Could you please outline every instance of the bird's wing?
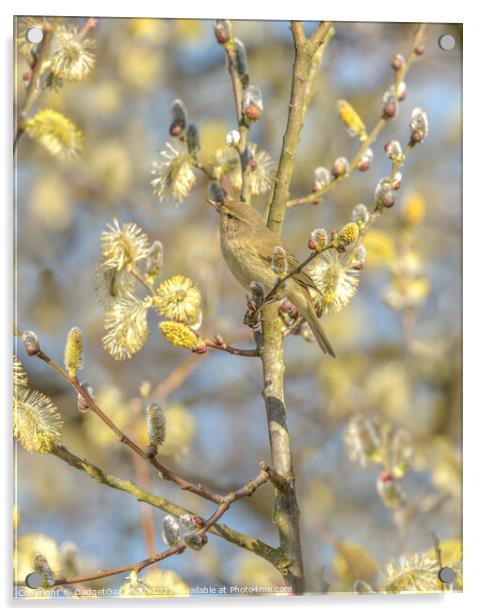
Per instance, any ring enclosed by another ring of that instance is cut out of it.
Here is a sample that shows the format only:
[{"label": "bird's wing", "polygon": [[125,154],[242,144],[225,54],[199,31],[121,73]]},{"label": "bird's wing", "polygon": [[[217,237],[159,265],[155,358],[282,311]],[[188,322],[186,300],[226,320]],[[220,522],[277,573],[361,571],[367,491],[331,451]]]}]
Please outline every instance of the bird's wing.
[{"label": "bird's wing", "polygon": [[[273,233],[272,234],[271,241],[269,246],[264,243],[258,247],[258,252],[263,260],[271,265],[273,255],[273,251],[276,246],[281,246],[285,251],[287,256],[288,272],[290,272],[299,267],[300,263],[295,256],[291,254],[289,250],[283,242]],[[294,275],[293,274],[293,279],[305,287],[313,290],[321,296],[321,292],[307,272],[302,270]]]}]

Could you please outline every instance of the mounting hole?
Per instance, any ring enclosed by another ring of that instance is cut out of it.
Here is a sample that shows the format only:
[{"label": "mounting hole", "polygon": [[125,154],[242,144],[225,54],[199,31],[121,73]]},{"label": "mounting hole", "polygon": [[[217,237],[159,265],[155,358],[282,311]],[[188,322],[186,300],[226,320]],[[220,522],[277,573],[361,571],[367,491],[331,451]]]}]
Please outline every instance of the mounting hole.
[{"label": "mounting hole", "polygon": [[26,38],[29,43],[34,44],[38,44],[43,40],[43,36],[44,36],[42,28],[38,27],[32,27],[27,30],[26,34]]},{"label": "mounting hole", "polygon": [[450,567],[442,567],[439,571],[438,576],[440,580],[444,583],[448,584],[453,583],[456,577],[456,574],[454,570]]},{"label": "mounting hole", "polygon": [[26,576],[25,581],[26,586],[31,589],[37,589],[41,587],[42,585],[42,576],[38,573],[32,572]]},{"label": "mounting hole", "polygon": [[439,39],[439,45],[442,50],[446,51],[450,51],[454,49],[456,41],[455,40],[454,36],[453,36],[449,34],[443,34]]}]

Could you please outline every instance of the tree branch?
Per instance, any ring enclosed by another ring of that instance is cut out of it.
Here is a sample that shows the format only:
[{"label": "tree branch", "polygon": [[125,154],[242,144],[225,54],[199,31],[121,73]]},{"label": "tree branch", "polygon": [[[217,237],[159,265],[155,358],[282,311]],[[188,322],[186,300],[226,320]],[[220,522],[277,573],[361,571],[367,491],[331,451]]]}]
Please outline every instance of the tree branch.
[{"label": "tree branch", "polygon": [[[299,521],[299,510],[296,497],[290,440],[284,398],[284,367],[283,338],[277,305],[272,302],[263,307],[261,319],[263,340],[261,347],[261,355],[263,366],[264,388],[263,393],[266,411],[271,452],[273,475],[276,494],[273,509],[273,520],[278,528],[282,557],[278,567],[287,583],[291,586],[294,593],[303,594],[305,586]],[[277,171],[273,195],[269,208],[267,227],[279,236],[281,235],[285,212],[298,144],[306,110],[305,99],[309,74],[316,44],[320,45],[331,28],[331,23],[323,24],[322,29],[317,29],[314,41],[306,41],[302,22],[292,22],[292,32],[295,50],[289,111],[287,125]]]},{"label": "tree branch", "polygon": [[69,383],[74,390],[81,396],[87,407],[99,417],[117,436],[119,441],[126,445],[134,452],[142,458],[149,461],[152,466],[159,472],[159,475],[162,479],[176,483],[182,489],[191,492],[205,499],[218,504],[223,503],[223,496],[211,492],[207,490],[201,485],[195,485],[167,468],[155,457],[148,456],[146,452],[123,432],[99,407],[84,388],[80,384],[77,377],[70,377],[64,369],[41,350],[36,353],[35,357],[43,361],[65,380]]},{"label": "tree branch", "polygon": [[[58,458],[102,484],[132,495],[139,501],[150,505],[165,512],[178,517],[185,514],[193,513],[162,497],[145,490],[134,482],[107,473],[97,466],[84,459],[80,458],[71,452],[65,446],[54,445],[51,453]],[[213,523],[209,528],[209,532],[264,558],[276,566],[279,558],[278,550],[258,539],[237,531],[224,524]],[[255,479],[249,482],[241,488],[223,498],[221,505],[225,506],[228,501],[228,507],[234,502],[250,495],[259,487],[269,479],[268,472],[263,469]]]},{"label": "tree branch", "polygon": [[287,125],[283,140],[282,148],[275,180],[273,194],[269,209],[268,226],[271,230],[280,235],[283,224],[295,159],[306,110],[304,103],[306,92],[306,85],[313,57],[317,50],[332,27],[331,22],[326,22],[318,29],[316,38],[312,41],[306,39],[302,23],[294,21],[291,26],[295,50],[295,58],[293,68],[291,92]]},{"label": "tree branch", "polygon": [[17,117],[17,124],[13,147],[15,153],[18,142],[24,131],[22,124],[31,108],[38,98],[42,90],[39,83],[42,76],[45,61],[49,56],[52,39],[55,31],[56,24],[54,20],[54,23],[45,23],[43,30],[43,39],[40,46],[38,55],[33,64],[29,84],[22,107]]},{"label": "tree branch", "polygon": [[[339,184],[349,177],[350,173],[354,171],[368,149],[376,140],[388,121],[385,117],[380,117],[364,141],[360,145],[349,165],[349,173],[332,179],[329,183],[320,190],[312,193],[306,196],[288,200],[287,207],[295,207],[309,203],[315,204],[319,202],[322,197],[332,190]],[[404,65],[396,72],[393,86],[396,93],[400,84],[406,76],[411,66],[418,56],[416,51],[421,45],[425,39],[426,35],[426,24],[419,24],[416,29],[411,45],[410,50]]]}]

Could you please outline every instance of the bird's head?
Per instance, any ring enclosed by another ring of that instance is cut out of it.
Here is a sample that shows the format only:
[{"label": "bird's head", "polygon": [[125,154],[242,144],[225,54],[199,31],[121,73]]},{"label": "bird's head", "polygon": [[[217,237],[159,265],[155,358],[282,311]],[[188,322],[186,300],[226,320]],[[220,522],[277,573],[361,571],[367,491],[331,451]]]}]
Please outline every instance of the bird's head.
[{"label": "bird's head", "polygon": [[260,223],[261,218],[258,212],[249,204],[239,201],[227,199],[222,203],[209,200],[209,203],[217,210],[220,215],[220,220],[222,226],[227,225],[244,224],[253,226]]}]

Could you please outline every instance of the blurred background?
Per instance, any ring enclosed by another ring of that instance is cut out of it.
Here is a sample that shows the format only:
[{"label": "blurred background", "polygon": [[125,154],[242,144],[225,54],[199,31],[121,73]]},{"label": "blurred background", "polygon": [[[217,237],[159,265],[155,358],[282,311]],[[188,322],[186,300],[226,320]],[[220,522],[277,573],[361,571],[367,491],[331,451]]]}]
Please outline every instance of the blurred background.
[{"label": "blurred background", "polygon": [[[283,238],[299,258],[307,255],[309,234],[314,227],[338,228],[350,220],[352,207],[361,202],[372,208],[375,185],[391,169],[382,147],[391,138],[407,143],[412,108],[425,108],[430,122],[430,136],[408,157],[395,208],[386,211],[366,239],[367,261],[357,294],[347,309],[325,318],[325,329],[337,352],[337,361],[321,356],[318,347],[297,336],[286,340],[286,399],[300,506],[308,592],[324,590],[351,592],[356,578],[375,580],[391,558],[432,550],[434,531],[445,546],[457,546],[461,533],[461,32],[454,25],[430,24],[424,56],[408,71],[406,100],[374,145],[374,160],[369,173],[354,173],[318,203],[288,210]],[[170,138],[170,102],[181,97],[201,132],[200,160],[209,166],[235,122],[232,91],[222,47],[215,42],[211,21],[100,18],[89,37],[95,39],[96,66],[86,80],[44,93],[35,110],[46,107],[62,112],[81,129],[86,140],[80,157],[70,162],[58,160],[24,134],[19,143],[16,170],[16,325],[36,331],[46,352],[61,362],[66,333],[77,325],[85,335],[86,359],[82,377],[94,387],[98,404],[131,435],[143,435],[144,425],[138,387],[148,380],[168,416],[168,440],[161,461],[193,481],[223,493],[257,475],[259,460],[270,461],[259,360],[214,352],[199,356],[172,346],[160,336],[154,318],[147,345],[129,361],[116,361],[102,348],[103,311],[94,298],[93,273],[100,256],[99,236],[113,217],[140,225],[152,241],[161,240],[165,251],[162,278],[181,273],[193,279],[202,290],[205,335],[223,334],[227,341],[250,346],[249,330],[242,325],[246,294],[232,278],[220,255],[215,211],[206,203],[207,181],[201,173],[192,192],[179,208],[162,207],[149,185],[151,164]],[[81,573],[144,559],[149,547],[144,530],[154,523],[155,550],[163,551],[161,511],[145,512],[132,497],[100,485],[51,456],[30,454],[17,446],[16,495],[20,516],[18,536],[42,532],[66,550],[75,544]],[[414,24],[335,23],[336,34],[328,46],[302,134],[291,192],[293,198],[310,193],[314,168],[331,166],[337,156],[353,157],[357,143],[348,136],[336,113],[337,99],[348,99],[371,129],[380,115],[382,95],[394,80],[390,62],[395,53],[409,53]],[[33,387],[52,397],[64,417],[64,443],[71,451],[118,475],[132,479],[205,517],[213,511],[209,504],[145,472],[92,414],[78,414],[75,397],[62,380],[17,349]],[[263,91],[264,116],[251,130],[250,139],[277,160],[286,123],[293,52],[288,22],[233,22],[234,31],[247,47],[251,81]],[[159,569],[175,571],[186,584],[281,585],[281,577],[265,561],[212,535],[203,551],[162,562]],[[400,482],[405,504],[391,508],[377,492],[377,479],[383,467],[373,459],[362,465],[353,444],[354,422],[360,416],[410,443],[409,467]],[[253,498],[238,502],[223,518],[228,525],[277,545],[277,532],[271,521],[272,489],[264,485]],[[448,32],[457,39],[453,51],[441,51],[437,39]],[[23,100],[21,77],[27,67],[20,54],[17,59],[17,98]],[[96,587],[118,587],[126,577],[122,575],[97,582]],[[254,203],[262,207],[267,197],[258,197]],[[81,27],[85,19],[69,19]]]}]

